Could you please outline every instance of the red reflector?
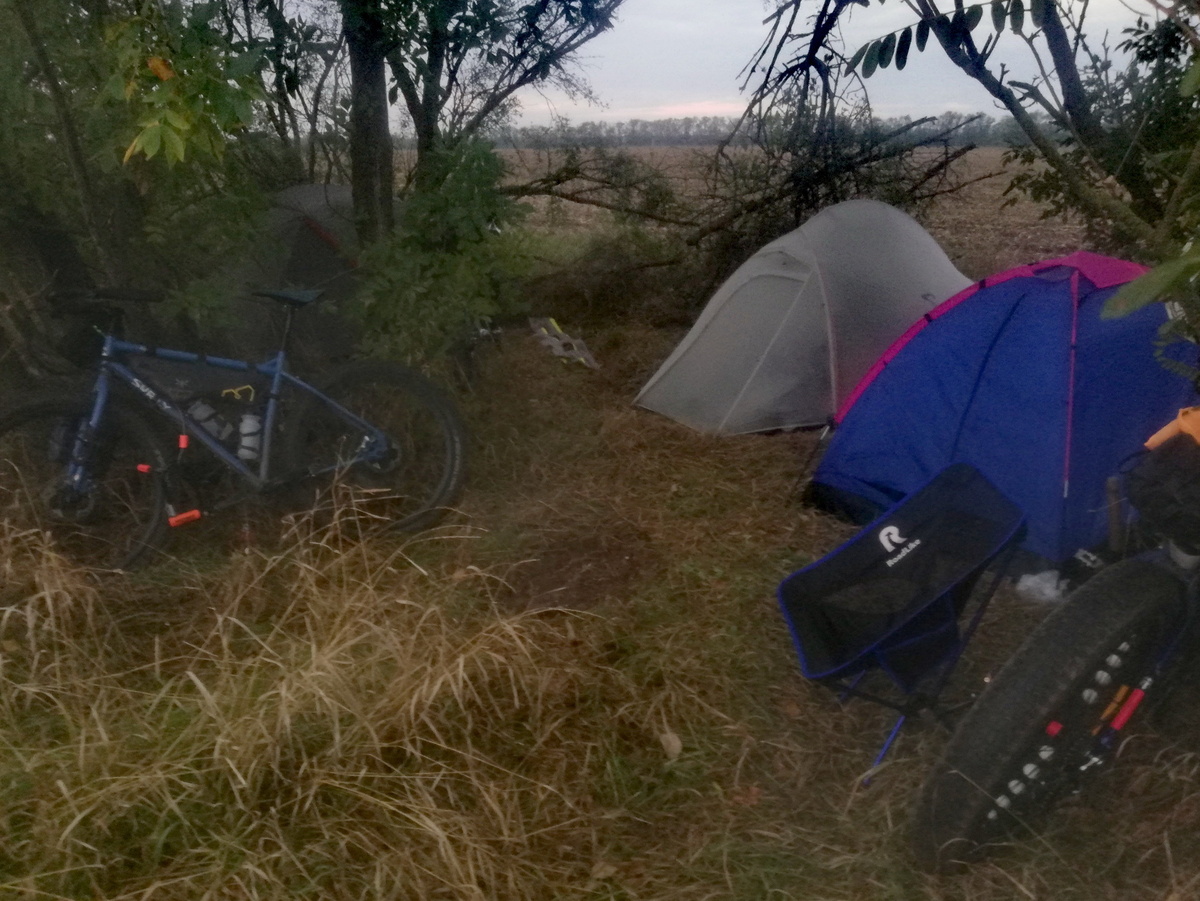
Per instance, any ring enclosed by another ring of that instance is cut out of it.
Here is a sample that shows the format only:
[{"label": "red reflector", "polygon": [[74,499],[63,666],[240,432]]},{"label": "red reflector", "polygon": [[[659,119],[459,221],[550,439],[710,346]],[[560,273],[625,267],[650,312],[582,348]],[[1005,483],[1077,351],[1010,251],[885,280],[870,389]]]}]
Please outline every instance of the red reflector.
[{"label": "red reflector", "polygon": [[202,514],[199,509],[194,509],[169,517],[168,522],[171,527],[175,527],[196,521],[201,518]]},{"label": "red reflector", "polygon": [[1133,691],[1120,710],[1110,723],[1111,728],[1115,731],[1122,729],[1136,710],[1145,696],[1145,692],[1140,688]]},{"label": "red reflector", "polygon": [[143,463],[141,464],[137,464],[136,468],[138,472],[144,473],[148,473],[152,471],[151,465]]},{"label": "red reflector", "polygon": [[1046,726],[1045,730],[1046,734],[1052,737],[1057,736],[1064,726],[1059,721],[1052,721]]},{"label": "red reflector", "polygon": [[179,434],[179,441],[178,445],[180,449],[186,449],[189,444],[189,436],[186,434]]}]

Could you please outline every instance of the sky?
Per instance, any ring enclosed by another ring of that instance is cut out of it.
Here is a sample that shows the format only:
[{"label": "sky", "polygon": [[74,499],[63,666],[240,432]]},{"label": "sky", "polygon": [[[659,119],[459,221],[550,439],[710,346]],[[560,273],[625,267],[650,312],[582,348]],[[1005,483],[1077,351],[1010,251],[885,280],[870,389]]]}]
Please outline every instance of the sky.
[{"label": "sky", "polygon": [[[602,108],[573,102],[560,95],[543,96],[530,92],[523,97],[523,121],[528,124],[548,124],[555,115],[567,117],[572,123],[705,116],[737,116],[747,102],[739,75],[767,35],[769,27],[762,23],[775,4],[764,5],[764,0],[625,0],[614,28],[585,45],[578,59],[584,76],[605,104]],[[953,67],[931,42],[925,53],[912,52],[905,71],[889,69],[867,81],[876,115],[883,117],[937,115],[947,111],[999,113],[987,92]],[[898,0],[854,9],[845,37],[848,51],[914,21],[912,13]],[[1113,45],[1118,42],[1121,29],[1133,23],[1137,11],[1150,12],[1147,0],[1090,0],[1088,37],[1108,31]],[[1030,65],[1014,36],[1007,33],[998,53],[1007,51],[1015,71],[1028,70]],[[979,28],[991,27],[989,18]]]}]

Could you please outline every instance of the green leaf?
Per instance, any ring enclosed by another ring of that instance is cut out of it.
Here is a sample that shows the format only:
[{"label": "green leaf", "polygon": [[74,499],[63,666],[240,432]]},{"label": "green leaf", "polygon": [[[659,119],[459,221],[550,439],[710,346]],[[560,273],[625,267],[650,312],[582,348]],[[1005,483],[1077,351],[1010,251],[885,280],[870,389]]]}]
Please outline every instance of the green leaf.
[{"label": "green leaf", "polygon": [[890,64],[892,60],[896,46],[897,40],[895,33],[891,33],[882,38],[878,59],[878,64],[880,68],[887,68]]},{"label": "green leaf", "polygon": [[115,100],[125,100],[126,83],[124,77],[120,72],[111,76],[107,81],[102,92],[102,96]]},{"label": "green leaf", "polygon": [[1015,32],[1020,33],[1023,29],[1025,9],[1024,11],[1023,0],[1012,0],[1010,8],[1010,19],[1011,29]]},{"label": "green leaf", "polygon": [[1185,287],[1200,274],[1200,251],[1193,251],[1187,255],[1161,264],[1135,280],[1122,286],[1106,303],[1102,311],[1102,318],[1116,318],[1130,313],[1159,300],[1168,300]]},{"label": "green leaf", "polygon": [[981,5],[974,5],[965,9],[964,18],[965,29],[969,32],[974,31],[982,19],[983,15],[983,9]]},{"label": "green leaf", "polygon": [[189,24],[195,27],[203,27],[208,25],[215,16],[218,10],[218,4],[214,3],[201,3],[193,6],[190,11]]},{"label": "green leaf", "polygon": [[143,98],[147,104],[154,107],[163,108],[169,106],[175,102],[177,94],[174,86],[164,82],[158,82],[151,87],[151,89],[143,94]]},{"label": "green leaf", "polygon": [[226,66],[225,73],[226,77],[233,80],[239,80],[255,73],[262,57],[262,53],[259,47],[239,55],[230,60]]},{"label": "green leaf", "polygon": [[201,129],[193,134],[191,141],[193,147],[202,152],[215,157],[220,157],[220,149],[214,141],[213,135],[208,131]]},{"label": "green leaf", "polygon": [[895,61],[897,70],[903,70],[906,66],[913,38],[912,28],[905,28],[900,34],[895,53]]},{"label": "green leaf", "polygon": [[161,146],[163,129],[162,124],[157,124],[149,127],[144,130],[137,140],[138,148],[143,152],[147,159],[153,158],[159,151]]},{"label": "green leaf", "polygon": [[184,132],[190,130],[191,126],[188,120],[181,113],[174,109],[167,109],[164,113],[164,119],[175,131]]},{"label": "green leaf", "polygon": [[1189,68],[1182,79],[1180,85],[1180,92],[1183,97],[1192,97],[1200,88],[1200,58],[1197,58]]},{"label": "green leaf", "polygon": [[862,78],[869,78],[876,70],[878,66],[881,41],[877,40],[871,43],[863,60],[862,67]]},{"label": "green leaf", "polygon": [[932,28],[934,32],[943,46],[952,46],[958,42],[954,38],[954,30],[951,18],[945,15],[941,15],[932,21]]},{"label": "green leaf", "polygon": [[870,45],[869,43],[861,46],[852,57],[847,65],[847,72],[853,72],[855,69],[863,59]]},{"label": "green leaf", "polygon": [[1007,20],[1007,6],[1005,0],[992,0],[991,5],[991,12],[994,29],[999,33],[1003,31]]},{"label": "green leaf", "polygon": [[250,98],[244,94],[238,93],[233,98],[233,105],[238,125],[249,127],[253,122],[253,107]]},{"label": "green leaf", "polygon": [[927,19],[922,19],[918,22],[915,38],[918,51],[923,52],[927,43],[930,31],[930,21]]},{"label": "green leaf", "polygon": [[169,163],[172,164],[183,161],[186,153],[186,145],[180,134],[172,128],[164,127],[161,132],[162,142],[164,153]]},{"label": "green leaf", "polygon": [[1046,0],[1030,0],[1030,15],[1033,26],[1038,29],[1044,26],[1046,15]]}]

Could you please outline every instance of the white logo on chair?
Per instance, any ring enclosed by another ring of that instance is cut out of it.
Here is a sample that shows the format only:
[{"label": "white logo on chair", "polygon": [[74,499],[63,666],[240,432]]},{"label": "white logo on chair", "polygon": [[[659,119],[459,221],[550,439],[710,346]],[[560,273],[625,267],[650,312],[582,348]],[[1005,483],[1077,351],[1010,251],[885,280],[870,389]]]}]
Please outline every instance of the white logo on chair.
[{"label": "white logo on chair", "polygon": [[885,562],[888,567],[892,567],[921,544],[921,540],[917,539],[910,541],[903,536],[898,528],[894,526],[887,526],[880,530],[878,537],[882,546],[886,553],[891,554],[898,548],[902,548]]},{"label": "white logo on chair", "polygon": [[885,551],[889,553],[893,552],[897,547],[905,543],[906,539],[902,537],[899,529],[894,526],[888,526],[881,530],[878,537]]}]

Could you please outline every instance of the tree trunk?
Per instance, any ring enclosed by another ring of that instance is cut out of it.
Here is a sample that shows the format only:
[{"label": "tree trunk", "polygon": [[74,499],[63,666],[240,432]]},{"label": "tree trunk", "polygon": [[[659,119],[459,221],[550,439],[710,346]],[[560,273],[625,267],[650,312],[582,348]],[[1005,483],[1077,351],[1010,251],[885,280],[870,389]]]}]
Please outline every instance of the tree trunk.
[{"label": "tree trunk", "polygon": [[1061,86],[1064,109],[1076,134],[1087,150],[1100,160],[1105,169],[1129,192],[1131,205],[1142,218],[1152,222],[1158,222],[1163,214],[1163,206],[1147,173],[1143,151],[1136,142],[1128,144],[1119,133],[1110,135],[1092,111],[1090,99],[1080,77],[1071,40],[1061,20],[1055,2],[1046,2],[1043,33]]},{"label": "tree trunk", "polygon": [[342,0],[343,24],[351,67],[350,151],[352,191],[358,237],[363,245],[374,241],[391,230],[393,223],[392,209],[394,184],[394,165],[388,121],[388,104],[385,61],[387,49],[382,21],[380,0]]}]

